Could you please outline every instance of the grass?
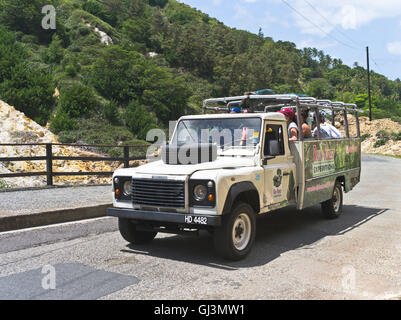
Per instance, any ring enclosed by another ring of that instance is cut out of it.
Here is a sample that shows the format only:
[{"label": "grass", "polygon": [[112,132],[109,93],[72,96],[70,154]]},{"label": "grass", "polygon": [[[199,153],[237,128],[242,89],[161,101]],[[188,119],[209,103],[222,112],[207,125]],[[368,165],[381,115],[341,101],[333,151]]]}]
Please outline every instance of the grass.
[{"label": "grass", "polygon": [[384,145],[388,142],[388,138],[381,138],[377,140],[373,146],[375,148],[377,148]]},{"label": "grass", "polygon": [[0,190],[4,189],[8,189],[12,187],[5,182],[5,181],[0,179]]},{"label": "grass", "polygon": [[370,134],[363,134],[361,137],[361,142],[362,142],[371,137],[373,136]]},{"label": "grass", "polygon": [[[131,150],[131,156],[138,157],[145,157],[147,148],[150,144],[145,141],[137,139],[125,126],[113,126],[99,115],[95,115],[91,118],[87,119],[78,119],[78,125],[76,130],[60,132],[58,136],[61,143],[78,143],[102,145],[143,145],[143,147],[135,148],[135,150]],[[123,148],[118,148],[100,147],[98,150],[113,157],[119,157],[123,156]]]},{"label": "grass", "polygon": [[393,136],[393,140],[396,141],[401,141],[401,131],[397,133],[394,133]]},{"label": "grass", "polygon": [[393,155],[389,154],[377,153],[367,153],[370,155],[377,155],[391,157],[399,159],[401,159],[401,155]]}]

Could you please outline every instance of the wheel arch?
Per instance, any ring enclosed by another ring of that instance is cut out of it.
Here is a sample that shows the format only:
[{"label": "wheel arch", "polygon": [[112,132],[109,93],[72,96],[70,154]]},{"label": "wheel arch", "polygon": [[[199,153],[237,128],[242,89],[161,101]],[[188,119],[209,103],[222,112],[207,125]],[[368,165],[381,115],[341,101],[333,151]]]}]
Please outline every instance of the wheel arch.
[{"label": "wheel arch", "polygon": [[259,193],[254,184],[248,181],[249,182],[240,182],[235,184],[231,186],[229,191],[228,191],[225,203],[222,214],[224,215],[228,214],[232,211],[233,207],[236,202],[243,202],[249,204],[253,209],[256,214],[260,212],[260,204]]}]

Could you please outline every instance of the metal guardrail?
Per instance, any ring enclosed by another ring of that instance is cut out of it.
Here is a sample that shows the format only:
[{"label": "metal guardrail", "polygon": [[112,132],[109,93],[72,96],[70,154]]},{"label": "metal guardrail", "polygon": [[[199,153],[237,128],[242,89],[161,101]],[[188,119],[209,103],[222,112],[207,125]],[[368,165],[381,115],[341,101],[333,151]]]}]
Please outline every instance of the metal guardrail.
[{"label": "metal guardrail", "polygon": [[[113,161],[117,161],[124,164],[125,169],[129,167],[129,162],[136,160],[143,160],[147,157],[130,157],[130,148],[147,148],[147,145],[118,146],[112,145],[96,145],[74,144],[37,143],[15,144],[8,143],[4,144],[0,144],[0,146],[46,146],[46,156],[20,157],[1,157],[0,162],[10,162],[33,161],[46,161],[46,172],[23,172],[0,174],[0,178],[26,177],[37,176],[47,176],[47,186],[53,186],[53,177],[58,176],[112,176],[114,172],[53,172],[53,161],[57,161],[61,160],[68,161],[90,161],[94,162]],[[100,148],[104,147],[113,148],[123,148],[124,157],[80,157],[58,156],[53,156],[53,146],[89,147]]]}]

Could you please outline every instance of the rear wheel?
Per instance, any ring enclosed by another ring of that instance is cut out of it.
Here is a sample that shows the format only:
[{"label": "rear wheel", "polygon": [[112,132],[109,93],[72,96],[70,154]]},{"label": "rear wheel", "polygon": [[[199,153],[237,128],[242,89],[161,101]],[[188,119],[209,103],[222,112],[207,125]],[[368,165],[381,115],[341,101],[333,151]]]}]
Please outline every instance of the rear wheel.
[{"label": "rear wheel", "polygon": [[250,252],[254,243],[256,231],[255,215],[252,207],[245,203],[238,203],[234,208],[233,212],[223,220],[223,225],[220,227],[215,229],[214,236],[214,240],[216,251],[224,258],[235,261],[245,258]]},{"label": "rear wheel", "polygon": [[127,241],[132,244],[143,244],[151,242],[156,236],[158,232],[145,231],[141,231],[137,230],[137,225],[133,223],[130,219],[120,218],[119,219],[119,230],[122,237]]},{"label": "rear wheel", "polygon": [[322,210],[323,216],[329,219],[333,219],[337,218],[341,215],[343,207],[343,195],[341,183],[337,181],[334,188],[332,198],[326,201],[321,204]]}]

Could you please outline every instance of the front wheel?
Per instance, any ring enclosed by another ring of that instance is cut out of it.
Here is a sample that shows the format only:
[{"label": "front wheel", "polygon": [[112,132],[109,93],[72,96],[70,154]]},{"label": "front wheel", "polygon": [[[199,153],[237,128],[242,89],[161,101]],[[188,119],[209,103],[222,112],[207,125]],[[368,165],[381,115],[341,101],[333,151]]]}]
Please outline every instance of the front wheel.
[{"label": "front wheel", "polygon": [[150,242],[156,237],[157,233],[158,232],[145,231],[141,231],[137,230],[137,225],[133,223],[130,219],[120,218],[119,219],[119,230],[122,237],[127,241],[132,244],[144,244]]},{"label": "front wheel", "polygon": [[332,198],[326,201],[321,204],[322,210],[323,216],[329,219],[333,219],[337,218],[341,215],[343,206],[343,195],[341,183],[337,181],[334,188]]},{"label": "front wheel", "polygon": [[234,208],[233,212],[223,220],[223,225],[220,227],[215,229],[214,236],[214,242],[216,250],[221,256],[229,260],[237,261],[246,257],[250,252],[255,241],[256,227],[255,214],[251,206],[245,203],[239,203]]}]

